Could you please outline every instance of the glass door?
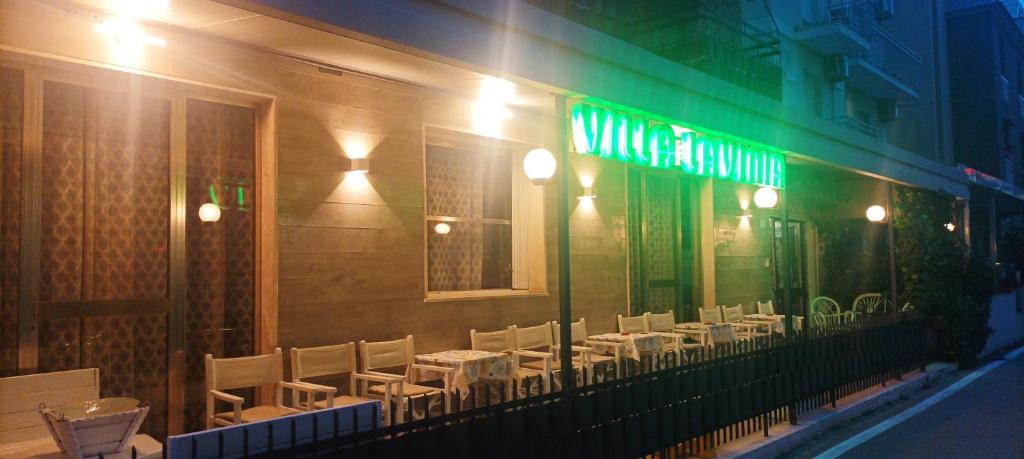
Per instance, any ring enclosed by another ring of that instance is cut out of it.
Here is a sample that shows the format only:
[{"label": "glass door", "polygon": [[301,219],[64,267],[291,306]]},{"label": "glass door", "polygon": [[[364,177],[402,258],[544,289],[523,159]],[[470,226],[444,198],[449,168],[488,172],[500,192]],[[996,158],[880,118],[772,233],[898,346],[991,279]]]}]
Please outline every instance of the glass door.
[{"label": "glass door", "polygon": [[[789,223],[789,240],[792,257],[788,265],[790,269],[790,286],[791,302],[793,309],[789,311],[796,315],[802,314],[808,302],[807,271],[807,257],[805,239],[805,222],[791,219]],[[771,217],[773,278],[774,294],[778,304],[782,305],[784,283],[783,278],[783,267],[787,265],[784,261],[782,220],[777,217]],[[777,312],[782,313],[786,309],[780,308]]]}]

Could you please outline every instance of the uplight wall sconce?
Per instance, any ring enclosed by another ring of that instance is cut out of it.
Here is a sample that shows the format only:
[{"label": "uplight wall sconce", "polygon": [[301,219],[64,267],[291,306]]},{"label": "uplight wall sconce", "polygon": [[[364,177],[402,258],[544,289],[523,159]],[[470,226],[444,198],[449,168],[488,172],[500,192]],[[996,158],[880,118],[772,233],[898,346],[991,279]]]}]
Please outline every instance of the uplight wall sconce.
[{"label": "uplight wall sconce", "polygon": [[347,173],[364,174],[368,173],[370,168],[370,164],[369,159],[365,157],[359,158],[350,158],[350,165]]},{"label": "uplight wall sconce", "polygon": [[593,186],[587,186],[583,188],[583,193],[577,198],[580,200],[589,200],[596,199],[597,197],[593,190]]}]

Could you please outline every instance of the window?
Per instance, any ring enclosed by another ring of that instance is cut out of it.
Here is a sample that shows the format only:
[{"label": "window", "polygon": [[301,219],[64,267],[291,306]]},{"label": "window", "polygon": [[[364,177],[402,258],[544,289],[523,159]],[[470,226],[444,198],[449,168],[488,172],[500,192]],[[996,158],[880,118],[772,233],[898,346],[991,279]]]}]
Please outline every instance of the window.
[{"label": "window", "polygon": [[428,129],[425,151],[425,204],[428,296],[442,296],[447,292],[477,292],[508,293],[531,290],[528,259],[530,207],[528,203],[539,191],[528,182],[518,165],[525,148],[513,143],[436,129]]}]

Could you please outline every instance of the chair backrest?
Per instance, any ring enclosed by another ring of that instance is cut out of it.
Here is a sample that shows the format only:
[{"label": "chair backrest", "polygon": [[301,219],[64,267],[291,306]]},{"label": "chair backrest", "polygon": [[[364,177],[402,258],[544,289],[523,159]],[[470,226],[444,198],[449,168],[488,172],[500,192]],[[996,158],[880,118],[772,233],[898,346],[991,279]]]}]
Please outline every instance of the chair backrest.
[{"label": "chair backrest", "polygon": [[297,382],[304,378],[311,378],[323,376],[354,373],[357,369],[356,352],[356,346],[354,342],[342,344],[307,348],[291,348],[290,352],[291,360],[290,364],[292,381]]},{"label": "chair backrest", "polygon": [[774,307],[772,299],[764,302],[757,301],[757,310],[759,314],[771,315],[775,315]]},{"label": "chair backrest", "polygon": [[742,305],[738,303],[738,305],[731,307],[721,306],[723,313],[724,322],[741,322],[744,318],[744,313]]},{"label": "chair backrest", "polygon": [[838,303],[832,298],[825,296],[820,296],[813,299],[810,305],[810,310],[813,312],[817,312],[826,315],[833,315],[841,313]]},{"label": "chair backrest", "polygon": [[50,437],[48,430],[37,411],[41,403],[50,408],[58,408],[66,404],[99,399],[99,370],[95,368],[83,369],[0,378],[0,445]]},{"label": "chair backrest", "polygon": [[906,303],[905,303],[901,309],[901,312],[909,312],[914,310],[914,307],[912,303],[908,302]]},{"label": "chair backrest", "polygon": [[474,329],[470,329],[471,347],[474,350],[479,350],[493,352],[503,352],[515,350],[514,326],[510,326],[502,330],[491,332],[479,332]]},{"label": "chair backrest", "polygon": [[551,322],[546,322],[540,325],[528,327],[519,327],[515,326],[512,328],[515,338],[515,345],[517,350],[522,350],[541,349],[546,352],[554,343]]},{"label": "chair backrest", "polygon": [[211,354],[206,354],[205,360],[206,372],[206,390],[225,390],[255,387],[278,383],[283,380],[283,362],[281,348],[276,348],[272,354],[231,358],[213,358]]},{"label": "chair backrest", "polygon": [[618,324],[620,333],[644,333],[648,331],[648,328],[645,316],[641,316],[625,317],[621,315],[618,315]]},{"label": "chair backrest", "polygon": [[853,303],[852,310],[856,313],[873,313],[880,308],[884,310],[884,300],[881,294],[877,293],[867,293],[857,296]]},{"label": "chair backrest", "polygon": [[647,317],[648,331],[657,332],[673,332],[675,327],[674,312],[671,311],[663,313],[645,313]]},{"label": "chair backrest", "polygon": [[363,370],[386,369],[400,367],[405,367],[406,375],[408,375],[408,369],[414,360],[414,344],[412,334],[405,338],[391,341],[375,342],[367,342],[363,340],[359,341],[360,361]]},{"label": "chair backrest", "polygon": [[719,323],[723,322],[722,313],[721,308],[717,306],[713,308],[704,308],[700,309],[700,319],[702,323]]},{"label": "chair backrest", "polygon": [[[580,320],[570,324],[570,330],[572,343],[581,343],[585,341],[588,335],[585,318],[580,318]],[[553,338],[555,344],[560,344],[560,328],[558,322],[551,322],[551,327]]]},{"label": "chair backrest", "polygon": [[813,311],[810,315],[811,315],[812,325],[815,327],[823,327],[827,325],[826,320],[822,312],[817,311]]}]

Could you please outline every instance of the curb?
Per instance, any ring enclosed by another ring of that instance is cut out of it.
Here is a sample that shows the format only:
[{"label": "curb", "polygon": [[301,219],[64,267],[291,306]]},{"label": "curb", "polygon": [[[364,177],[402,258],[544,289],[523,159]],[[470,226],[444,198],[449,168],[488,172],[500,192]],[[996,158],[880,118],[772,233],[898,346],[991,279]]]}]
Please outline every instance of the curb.
[{"label": "curb", "polygon": [[722,446],[716,451],[715,458],[741,458],[746,459],[779,457],[818,436],[835,426],[899,399],[904,395],[918,391],[934,381],[953,373],[957,369],[954,364],[934,363],[927,366],[925,372],[916,372],[905,374],[903,380],[889,380],[886,387],[875,386],[847,397],[837,402],[837,408],[825,407],[812,411],[801,416],[798,425],[783,424],[770,428],[768,438],[757,433]]}]

